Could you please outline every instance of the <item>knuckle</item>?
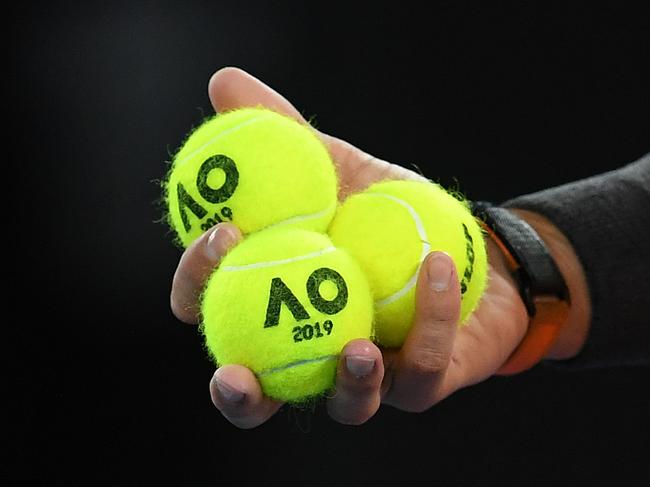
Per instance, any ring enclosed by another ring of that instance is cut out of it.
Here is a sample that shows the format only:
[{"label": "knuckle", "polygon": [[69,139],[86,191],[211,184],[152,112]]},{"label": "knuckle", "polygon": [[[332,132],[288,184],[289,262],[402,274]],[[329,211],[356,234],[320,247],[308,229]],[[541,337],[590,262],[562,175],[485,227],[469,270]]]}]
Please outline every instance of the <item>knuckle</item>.
[{"label": "knuckle", "polygon": [[262,421],[251,407],[244,404],[230,404],[219,399],[215,401],[213,398],[213,403],[225,419],[239,428],[246,429],[253,428],[262,422]]},{"label": "knuckle", "polygon": [[356,404],[345,401],[344,402],[330,401],[327,407],[329,416],[339,423],[346,425],[358,426],[367,423],[379,406],[379,400],[374,400],[363,404]]},{"label": "knuckle", "polygon": [[436,402],[431,396],[430,394],[423,394],[411,394],[407,396],[403,395],[396,397],[389,397],[383,402],[405,412],[412,413],[422,413],[430,409]]},{"label": "knuckle", "polygon": [[442,371],[446,368],[449,361],[449,357],[447,353],[432,349],[425,349],[418,351],[418,355],[411,359],[409,366],[411,372],[418,376],[428,376],[435,375]]},{"label": "knuckle", "polygon": [[339,380],[337,385],[335,398],[344,398],[349,401],[361,402],[365,401],[370,397],[377,393],[380,385],[378,381],[371,377],[367,377],[365,378],[350,378],[343,380]]},{"label": "knuckle", "polygon": [[333,408],[329,410],[329,414],[332,419],[341,424],[357,426],[363,424],[368,421],[369,418],[367,416],[357,412],[352,413],[348,411],[343,412],[337,408]]},{"label": "knuckle", "polygon": [[378,389],[379,385],[377,381],[371,380],[365,380],[361,379],[345,385],[348,394],[358,398],[364,398],[376,393]]},{"label": "knuckle", "polygon": [[436,310],[436,323],[441,326],[455,326],[458,321],[459,317],[459,307],[457,301],[451,300],[446,303],[441,303]]},{"label": "knuckle", "polygon": [[460,307],[459,300],[453,299],[450,295],[446,298],[437,300],[425,304],[423,313],[424,321],[432,334],[436,330],[446,330],[456,325],[459,319]]}]

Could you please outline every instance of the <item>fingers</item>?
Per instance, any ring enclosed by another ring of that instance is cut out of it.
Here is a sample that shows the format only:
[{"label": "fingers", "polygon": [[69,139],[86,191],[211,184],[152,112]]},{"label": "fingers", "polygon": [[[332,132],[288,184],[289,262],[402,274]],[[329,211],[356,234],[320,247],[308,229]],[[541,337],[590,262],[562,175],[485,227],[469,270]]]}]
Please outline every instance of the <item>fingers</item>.
[{"label": "fingers", "polygon": [[350,342],[344,347],[339,360],[335,393],[327,402],[327,409],[330,416],[337,421],[344,424],[359,425],[370,419],[377,411],[381,403],[380,394],[380,388],[384,372],[381,352],[370,340],[358,339]]},{"label": "fingers", "polygon": [[459,318],[461,297],[458,279],[454,264],[450,257],[442,252],[433,252],[424,261],[418,280],[416,291],[416,313],[413,325],[401,349],[395,358],[386,380],[383,402],[407,411],[418,412],[426,410],[445,396],[445,375],[450,360]]},{"label": "fingers", "polygon": [[[208,84],[208,94],[215,111],[220,112],[247,106],[264,106],[286,115],[290,116],[303,123],[307,123],[301,113],[283,96],[250,74],[238,68],[227,67],[217,71],[211,78]],[[364,189],[374,182],[384,179],[406,179],[427,180],[422,176],[397,164],[392,164],[374,157],[349,143],[343,140],[317,130],[318,134],[330,153],[336,165],[340,180],[339,197],[342,200],[350,194]]]},{"label": "fingers", "polygon": [[228,223],[220,223],[204,234],[189,246],[183,253],[173,278],[170,298],[171,310],[180,321],[193,324],[198,323],[200,306],[199,299],[207,278],[225,255],[242,237],[238,227]]},{"label": "fingers", "polygon": [[256,427],[263,423],[279,410],[283,403],[265,397],[258,382],[253,373],[245,367],[237,365],[227,365],[217,369],[210,383],[210,394],[213,402],[227,420],[239,428],[248,429]]},{"label": "fingers", "polygon": [[[349,342],[343,350],[339,361],[335,393],[327,402],[327,409],[332,418],[344,424],[362,424],[371,418],[381,405],[380,388],[383,376],[382,356],[380,350],[370,340],[359,339]],[[247,429],[256,427],[268,420],[284,404],[265,396],[255,375],[247,368],[237,365],[228,365],[218,368],[210,382],[210,392],[213,403],[228,420],[236,426]]]},{"label": "fingers", "polygon": [[[290,116],[303,123],[307,123],[303,116],[287,99],[264,83],[243,70],[233,67],[227,67],[217,71],[211,78],[208,84],[208,94],[211,102],[216,112],[221,112],[242,107],[261,106],[270,108],[280,113]],[[374,158],[348,143],[342,140],[317,131],[321,138],[328,148],[335,161],[346,161],[345,166],[351,166],[353,171]]]},{"label": "fingers", "polygon": [[300,121],[306,122],[299,111],[287,100],[274,90],[251,75],[240,69],[232,67],[228,67],[219,70],[212,76],[208,84],[208,96],[216,112],[220,112],[243,107],[252,107],[260,105],[292,117]]}]

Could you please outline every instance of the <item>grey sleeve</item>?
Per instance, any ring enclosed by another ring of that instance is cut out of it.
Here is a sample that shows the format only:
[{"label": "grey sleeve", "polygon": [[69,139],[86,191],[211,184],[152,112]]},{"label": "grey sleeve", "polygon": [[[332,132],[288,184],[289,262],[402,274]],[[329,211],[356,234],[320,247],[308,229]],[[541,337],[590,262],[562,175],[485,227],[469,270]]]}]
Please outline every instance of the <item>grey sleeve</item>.
[{"label": "grey sleeve", "polygon": [[650,364],[650,152],[639,160],[612,171],[538,192],[521,196],[502,202],[501,206],[531,210],[546,216],[565,234],[573,246],[585,271],[592,305],[592,318],[590,331],[586,344],[578,356],[568,361],[551,363],[564,367],[584,368]]}]

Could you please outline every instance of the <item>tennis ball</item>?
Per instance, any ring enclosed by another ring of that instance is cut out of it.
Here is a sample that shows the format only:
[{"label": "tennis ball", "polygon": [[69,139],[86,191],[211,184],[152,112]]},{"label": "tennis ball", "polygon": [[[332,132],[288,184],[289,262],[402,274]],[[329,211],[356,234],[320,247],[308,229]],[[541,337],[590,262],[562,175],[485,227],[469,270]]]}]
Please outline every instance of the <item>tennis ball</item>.
[{"label": "tennis ball", "polygon": [[296,404],[314,399],[328,391],[335,383],[338,356],[346,343],[353,338],[372,338],[373,302],[367,280],[358,265],[345,250],[336,248],[325,234],[293,227],[275,227],[250,234],[229,252],[209,278],[201,300],[201,327],[208,353],[218,365],[237,364],[246,366],[256,374],[266,395],[278,400]]},{"label": "tennis ball", "polygon": [[420,266],[430,251],[443,251],[449,254],[455,263],[461,286],[462,297],[460,323],[464,323],[478,304],[486,284],[487,260],[483,229],[472,215],[466,202],[460,200],[434,182],[406,181],[381,181],[345,200],[337,211],[328,232],[334,244],[348,251],[359,263],[368,278],[375,301],[375,322],[377,342],[388,347],[399,347],[403,342],[414,319],[415,289]]},{"label": "tennis ball", "polygon": [[173,158],[163,187],[169,225],[175,232],[177,244],[186,247],[206,230],[221,221],[232,221],[245,234],[276,224],[292,224],[303,228],[324,232],[337,207],[337,181],[334,164],[326,148],[312,128],[293,119],[266,108],[249,107],[225,112],[209,117],[189,135]]}]

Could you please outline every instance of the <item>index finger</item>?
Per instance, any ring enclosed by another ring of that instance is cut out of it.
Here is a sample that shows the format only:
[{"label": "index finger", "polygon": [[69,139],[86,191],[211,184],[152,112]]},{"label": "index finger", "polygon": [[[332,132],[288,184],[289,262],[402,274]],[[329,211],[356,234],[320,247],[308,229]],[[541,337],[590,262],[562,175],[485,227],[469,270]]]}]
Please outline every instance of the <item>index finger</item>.
[{"label": "index finger", "polygon": [[170,296],[170,303],[172,311],[177,318],[185,323],[196,324],[199,319],[200,295],[207,279],[223,257],[242,237],[241,233],[235,225],[225,222],[217,225],[202,235],[184,251],[174,274]]},{"label": "index finger", "polygon": [[264,423],[282,407],[283,403],[265,396],[257,379],[251,370],[239,365],[225,365],[216,370],[210,382],[210,393],[213,403],[227,420],[239,428],[247,429],[254,428]]}]

